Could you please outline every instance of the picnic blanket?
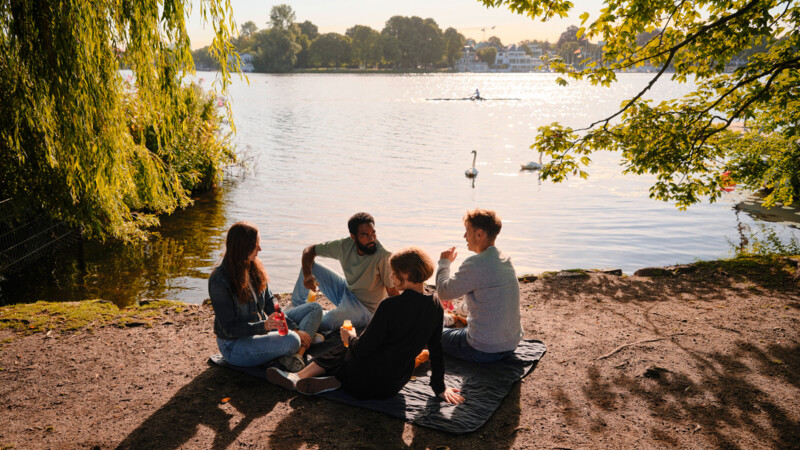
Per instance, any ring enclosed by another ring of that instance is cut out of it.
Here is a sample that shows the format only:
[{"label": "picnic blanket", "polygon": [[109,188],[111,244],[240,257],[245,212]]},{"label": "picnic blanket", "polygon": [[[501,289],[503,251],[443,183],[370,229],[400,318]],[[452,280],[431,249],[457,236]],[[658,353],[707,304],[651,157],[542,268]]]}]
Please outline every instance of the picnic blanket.
[{"label": "picnic blanket", "polygon": [[[425,363],[415,370],[412,380],[393,398],[385,400],[358,400],[341,389],[318,395],[331,400],[384,413],[418,425],[458,434],[474,431],[484,424],[497,409],[514,384],[532,372],[546,351],[546,347],[540,340],[523,340],[513,354],[498,362],[481,364],[460,360],[445,354],[446,386],[460,389],[466,401],[460,405],[452,405],[434,396],[429,384],[430,368],[429,363]],[[267,365],[248,368],[230,365],[219,353],[210,357],[212,363],[237,370],[265,380]],[[328,349],[327,345],[319,349],[312,347],[311,355],[321,353]]]}]

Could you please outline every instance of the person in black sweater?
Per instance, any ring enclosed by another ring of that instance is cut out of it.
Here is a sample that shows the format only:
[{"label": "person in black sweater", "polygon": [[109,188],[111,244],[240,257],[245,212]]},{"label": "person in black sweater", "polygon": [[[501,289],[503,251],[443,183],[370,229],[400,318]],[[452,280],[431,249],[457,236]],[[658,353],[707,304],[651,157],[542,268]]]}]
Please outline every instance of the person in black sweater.
[{"label": "person in black sweater", "polygon": [[429,350],[432,373],[430,383],[435,395],[451,403],[461,404],[464,400],[457,389],[446,387],[444,383],[444,365],[441,341],[443,310],[438,298],[424,293],[424,281],[433,274],[434,266],[430,257],[421,249],[412,247],[395,253],[390,260],[393,282],[402,294],[384,299],[379,305],[374,316],[362,334],[356,337],[356,331],[340,328],[343,344],[318,357],[304,369],[296,373],[287,373],[274,367],[267,370],[268,381],[291,390],[296,389],[302,393],[313,394],[329,391],[340,387],[358,399],[384,399],[394,397],[411,378],[415,363],[415,357],[427,346]]}]

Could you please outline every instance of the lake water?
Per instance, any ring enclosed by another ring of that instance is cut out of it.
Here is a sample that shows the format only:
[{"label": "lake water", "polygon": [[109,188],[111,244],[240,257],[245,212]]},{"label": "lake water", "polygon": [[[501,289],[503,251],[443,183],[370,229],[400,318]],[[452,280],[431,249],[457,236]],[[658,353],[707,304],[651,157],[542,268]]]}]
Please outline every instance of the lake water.
[{"label": "lake water", "polygon": [[[196,206],[163,219],[160,239],[134,246],[88,244],[66,252],[0,284],[0,302],[105,298],[123,304],[142,298],[168,298],[197,303],[207,297],[206,279],[224,247],[224,232],[234,221],[253,221],[261,230],[262,255],[274,292],[289,292],[299,271],[301,250],[307,245],[347,236],[346,221],[355,211],[369,211],[376,219],[378,238],[389,250],[417,244],[436,258],[448,246],[458,247],[457,265],[467,256],[461,219],[466,210],[477,207],[496,209],[504,221],[496,246],[511,256],[519,274],[574,268],[620,268],[628,274],[639,268],[730,256],[732,243],[739,243],[739,223],[758,229],[755,219],[733,211],[742,194],[734,193],[715,204],[700,204],[683,211],[648,197],[649,177],[622,176],[617,154],[595,153],[588,180],[573,179],[558,185],[540,181],[537,172],[520,172],[520,164],[539,158],[530,148],[538,127],[556,121],[578,128],[611,114],[650,79],[649,74],[623,74],[611,89],[577,83],[558,88],[553,74],[317,75],[250,75],[249,84],[238,81],[230,89],[239,148],[251,161],[251,170],[230,174],[220,188],[197,199]],[[657,100],[687,93],[690,87],[667,81],[657,84],[649,97]],[[426,98],[467,98],[478,87],[485,98],[515,98],[507,101],[430,101]],[[473,182],[463,175],[472,163],[471,151],[476,149],[478,176]],[[794,229],[768,223],[782,235],[796,235]],[[207,86],[215,74],[199,73]]]}]

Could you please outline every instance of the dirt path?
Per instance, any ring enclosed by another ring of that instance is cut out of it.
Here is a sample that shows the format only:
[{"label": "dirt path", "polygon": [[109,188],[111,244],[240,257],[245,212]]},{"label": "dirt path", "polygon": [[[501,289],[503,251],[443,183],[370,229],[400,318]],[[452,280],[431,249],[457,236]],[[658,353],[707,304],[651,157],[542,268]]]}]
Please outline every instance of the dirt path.
[{"label": "dirt path", "polygon": [[91,332],[22,336],[0,331],[0,448],[223,448],[230,447],[281,448],[329,447],[572,448],[645,448],[676,447],[779,448],[798,447],[800,434],[800,287],[790,271],[763,265],[734,268],[711,263],[682,276],[624,277],[594,273],[587,277],[552,276],[523,284],[522,311],[526,337],[544,340],[549,350],[533,374],[516,386],[487,424],[472,434],[456,436],[415,426],[384,415],[286,391],[248,376],[209,365],[206,357],[216,352],[210,308],[196,306],[183,313],[167,312],[154,328],[102,328]]}]

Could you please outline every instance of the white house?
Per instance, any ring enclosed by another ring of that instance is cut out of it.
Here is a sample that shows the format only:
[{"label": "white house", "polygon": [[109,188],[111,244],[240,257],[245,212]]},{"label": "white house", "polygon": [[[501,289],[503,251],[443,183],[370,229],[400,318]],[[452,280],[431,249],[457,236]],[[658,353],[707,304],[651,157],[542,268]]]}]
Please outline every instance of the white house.
[{"label": "white house", "polygon": [[251,72],[254,70],[252,62],[253,60],[253,55],[249,53],[244,53],[240,55],[241,63],[243,72]]},{"label": "white house", "polygon": [[466,45],[463,49],[461,57],[455,62],[454,69],[458,72],[488,72],[489,68],[487,62],[479,61],[478,59],[476,50],[472,46]]},{"label": "white house", "polygon": [[[253,55],[249,53],[243,53],[239,55],[241,63],[241,68],[242,72],[252,72],[254,69],[252,62],[253,60]],[[235,64],[235,59],[233,55],[230,55],[228,61],[229,66]]]},{"label": "white house", "polygon": [[522,48],[515,45],[510,46],[499,50],[495,62],[495,66],[505,66],[505,68],[497,70],[512,72],[529,72],[537,69],[544,63],[539,59],[542,54],[541,49],[535,45],[530,47],[533,52],[533,56],[527,54]]}]

